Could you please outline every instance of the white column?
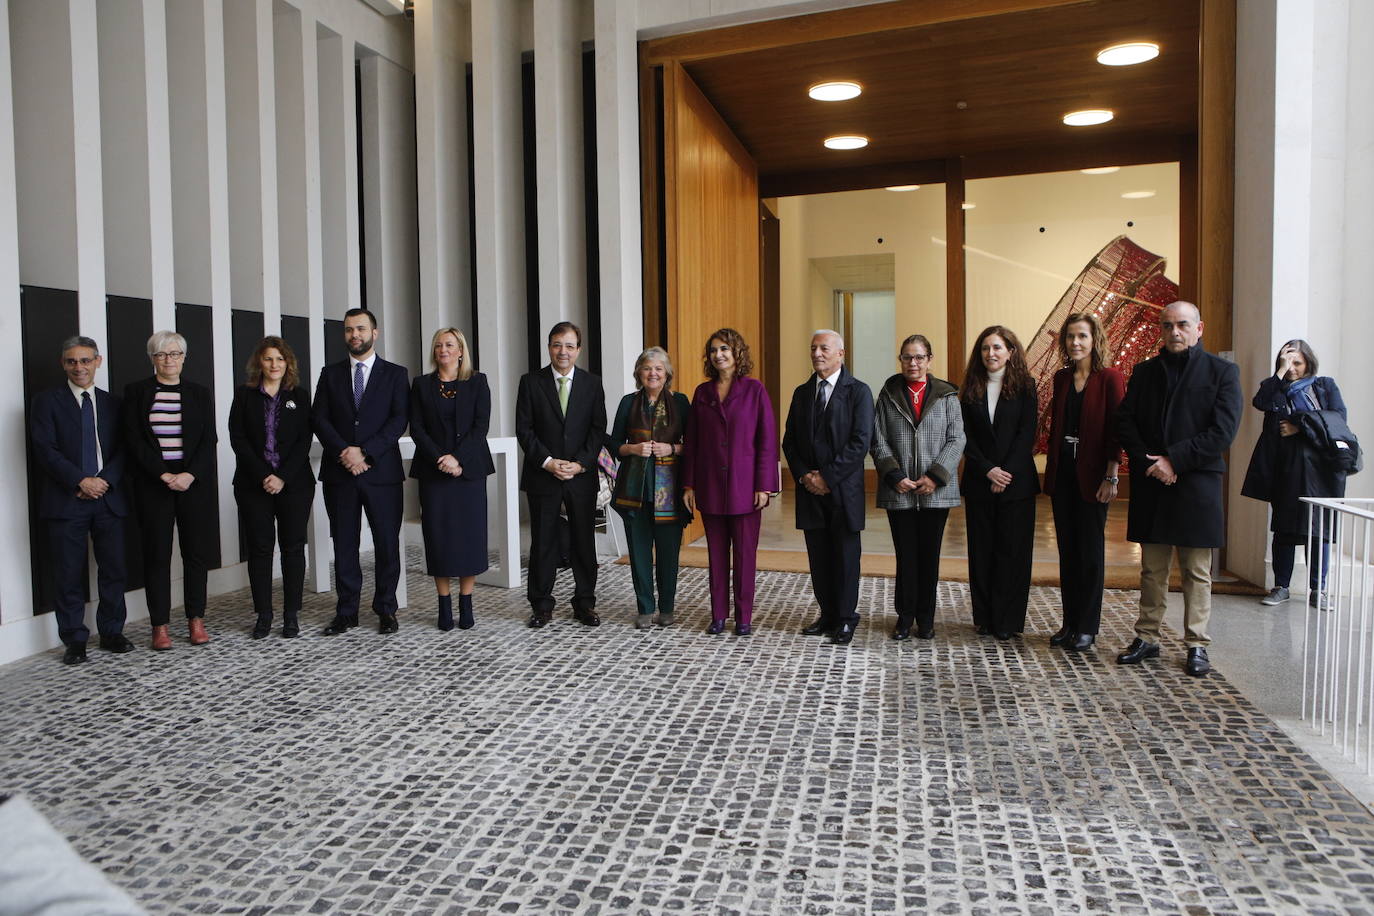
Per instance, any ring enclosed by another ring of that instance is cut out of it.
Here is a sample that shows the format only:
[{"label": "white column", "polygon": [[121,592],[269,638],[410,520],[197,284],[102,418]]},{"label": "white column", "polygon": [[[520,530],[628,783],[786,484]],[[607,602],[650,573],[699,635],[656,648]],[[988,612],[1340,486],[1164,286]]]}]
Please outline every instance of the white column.
[{"label": "white column", "polygon": [[471,334],[469,200],[466,163],[467,111],[465,63],[470,55],[470,30],[465,9],[453,0],[418,0],[414,6],[416,124],[419,224],[421,359],[426,362],[429,335],[438,327],[457,326]]},{"label": "white column", "polygon": [[278,248],[264,254],[279,266],[279,309],[275,319],[264,308],[264,331],[269,334],[280,333],[280,309],[299,315],[308,307],[308,243],[305,174],[306,166],[305,76],[302,57],[302,33],[308,24],[313,30],[313,22],[303,22],[302,12],[291,6],[274,3],[272,39],[273,75],[274,144],[271,153],[275,165],[277,232]]},{"label": "white column", "polygon": [[559,320],[568,320],[587,328],[585,210],[584,185],[581,3],[564,0],[534,0],[533,11],[536,127],[539,306],[540,335]]},{"label": "white column", "polygon": [[147,127],[147,174],[150,254],[150,276],[154,318],[163,313],[175,313],[175,275],[169,99],[168,44],[166,7],[164,0],[142,0],[146,123]]},{"label": "white column", "polygon": [[518,381],[528,363],[524,253],[522,103],[518,5],[505,0],[472,0],[474,175],[477,234],[479,365],[489,378],[493,404],[491,436],[506,436],[514,433],[514,402]]},{"label": "white column", "polygon": [[[298,37],[300,41],[300,76],[303,91],[301,115],[303,146],[304,237],[305,283],[302,301],[289,303],[292,315],[309,316],[312,338],[318,335],[323,315],[323,298],[321,220],[321,171],[319,39],[317,23],[313,18],[302,14]],[[303,383],[309,387],[313,380],[304,378]]]},{"label": "white column", "polygon": [[75,174],[77,289],[82,332],[99,340],[106,340],[105,261],[102,168],[99,55],[96,0],[70,0],[74,168]]},{"label": "white column", "polygon": [[636,3],[632,0],[595,0],[595,46],[598,214],[601,282],[600,305],[603,350],[602,365],[608,412],[613,411],[621,396],[630,390],[633,364],[643,346],[640,210],[639,111],[636,32]]},{"label": "white column", "polygon": [[[12,342],[22,339],[18,291],[20,283],[13,96],[10,33],[9,0],[0,0],[0,336]],[[0,441],[0,461],[13,470],[11,485],[0,489],[0,537],[7,546],[0,553],[0,626],[33,618],[26,449],[26,437],[11,434]],[[13,358],[0,361],[0,415],[6,429],[23,430],[25,413],[22,360]],[[4,653],[0,659],[6,661],[47,647],[47,640],[40,642],[38,628],[28,626],[29,642]],[[0,640],[7,648],[8,640]]]},{"label": "white column", "polygon": [[[1332,324],[1342,332],[1338,359],[1331,364],[1348,401],[1351,428],[1366,437],[1362,445],[1374,445],[1374,401],[1359,394],[1374,389],[1374,361],[1369,360],[1368,341],[1374,338],[1374,309],[1369,308],[1368,291],[1374,287],[1374,260],[1368,256],[1374,249],[1374,119],[1369,112],[1369,99],[1374,98],[1374,57],[1359,45],[1374,33],[1374,3],[1351,2],[1347,37],[1350,47],[1345,117],[1345,199],[1347,206],[1342,230],[1342,262],[1343,294],[1337,301],[1341,309],[1340,317]],[[1347,480],[1347,496],[1374,498],[1374,471],[1368,470]]]},{"label": "white column", "polygon": [[[354,42],[329,32],[319,40],[317,58],[319,71],[320,205],[323,307],[319,319],[326,317],[341,320],[347,310],[357,307],[360,301],[360,261],[358,243],[359,224],[358,219]],[[317,371],[325,362],[321,322],[312,322],[311,362]]]}]

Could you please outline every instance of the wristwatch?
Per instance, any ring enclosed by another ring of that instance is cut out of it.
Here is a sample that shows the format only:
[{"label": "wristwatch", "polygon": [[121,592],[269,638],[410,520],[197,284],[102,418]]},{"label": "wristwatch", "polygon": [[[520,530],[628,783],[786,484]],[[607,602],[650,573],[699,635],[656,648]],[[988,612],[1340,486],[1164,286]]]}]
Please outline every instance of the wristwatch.
[{"label": "wristwatch", "polygon": [[1119,481],[1119,476],[1104,476],[1104,481],[1112,484],[1117,485]]}]

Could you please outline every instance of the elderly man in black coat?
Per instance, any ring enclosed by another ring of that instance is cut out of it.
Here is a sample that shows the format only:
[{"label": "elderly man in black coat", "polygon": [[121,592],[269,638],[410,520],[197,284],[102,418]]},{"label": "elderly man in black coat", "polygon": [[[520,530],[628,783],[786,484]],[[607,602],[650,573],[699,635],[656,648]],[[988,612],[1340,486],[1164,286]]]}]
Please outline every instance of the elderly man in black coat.
[{"label": "elderly man in black coat", "polygon": [[1225,465],[1223,455],[1236,435],[1242,404],[1237,367],[1201,348],[1203,323],[1196,305],[1178,300],[1160,312],[1161,354],[1136,366],[1117,414],[1119,439],[1130,460],[1131,486],[1127,538],[1141,545],[1141,603],[1133,642],[1117,657],[1120,664],[1137,664],[1159,654],[1160,626],[1164,618],[1173,548],[1177,548],[1183,583],[1188,674],[1201,677],[1209,671],[1207,624],[1211,600],[1211,551],[1224,544],[1223,480]]},{"label": "elderly man in black coat", "polygon": [[829,329],[816,331],[810,344],[814,375],[795,389],[781,445],[796,484],[795,497],[796,527],[804,531],[814,592],[820,609],[820,617],[801,631],[807,635],[829,635],[835,645],[850,644],[859,619],[857,607],[861,546],[859,536],[865,525],[864,461],[871,445],[874,426],[874,400],[869,387],[843,369],[844,343],[839,334]]}]

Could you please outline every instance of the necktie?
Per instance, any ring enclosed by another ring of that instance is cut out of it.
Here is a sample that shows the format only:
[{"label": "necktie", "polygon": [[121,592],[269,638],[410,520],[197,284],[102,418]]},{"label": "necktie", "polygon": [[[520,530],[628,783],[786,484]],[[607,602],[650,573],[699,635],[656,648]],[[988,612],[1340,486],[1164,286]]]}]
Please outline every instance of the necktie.
[{"label": "necktie", "polygon": [[821,379],[817,386],[817,392],[813,415],[814,424],[817,429],[821,428],[823,420],[823,416],[827,405],[828,399],[827,395],[829,387],[828,381]]},{"label": "necktie", "polygon": [[557,380],[559,388],[558,395],[561,412],[566,417],[569,396],[569,392],[567,386],[568,378],[561,375]]},{"label": "necktie", "polygon": [[355,371],[353,383],[353,395],[355,410],[359,407],[363,396],[365,381],[364,373],[365,369],[363,362],[355,363]]},{"label": "necktie", "polygon": [[81,408],[81,468],[84,476],[94,476],[99,472],[97,452],[97,435],[94,406],[89,392],[83,392]]}]

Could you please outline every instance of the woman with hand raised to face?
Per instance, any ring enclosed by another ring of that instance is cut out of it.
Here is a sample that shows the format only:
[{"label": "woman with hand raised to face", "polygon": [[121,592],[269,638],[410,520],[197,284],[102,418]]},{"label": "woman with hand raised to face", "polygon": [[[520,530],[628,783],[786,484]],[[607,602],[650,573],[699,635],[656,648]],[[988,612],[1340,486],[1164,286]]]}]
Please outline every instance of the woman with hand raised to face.
[{"label": "woman with hand raised to face", "polygon": [[965,503],[973,619],[979,633],[1005,640],[1024,629],[1030,581],[1035,513],[1035,495],[1041,490],[1032,455],[1038,418],[1037,393],[1019,340],[1007,327],[995,325],[982,330],[972,349],[960,391],[966,441],[964,469],[961,482]]}]

